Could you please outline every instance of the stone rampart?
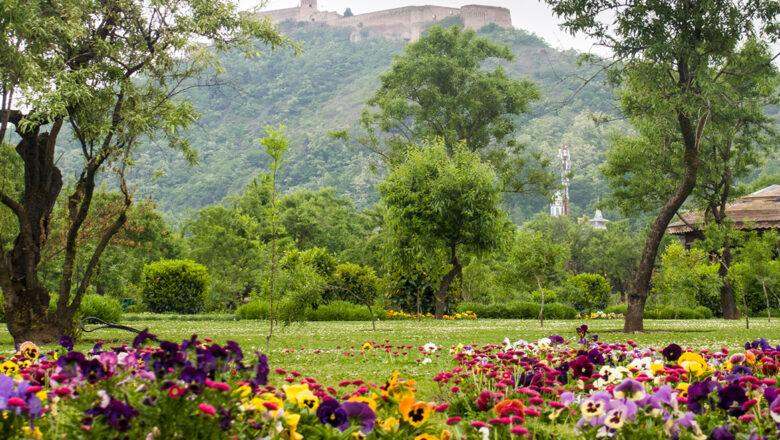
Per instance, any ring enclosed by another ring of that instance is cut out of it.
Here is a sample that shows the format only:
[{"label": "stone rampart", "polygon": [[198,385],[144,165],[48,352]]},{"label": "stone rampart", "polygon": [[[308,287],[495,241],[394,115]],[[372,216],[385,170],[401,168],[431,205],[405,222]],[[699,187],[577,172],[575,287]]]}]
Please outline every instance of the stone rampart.
[{"label": "stone rampart", "polygon": [[465,6],[459,9],[439,6],[411,6],[373,12],[344,17],[334,12],[322,11],[317,10],[316,1],[306,0],[299,7],[265,12],[261,12],[259,16],[268,16],[275,24],[287,20],[324,23],[334,27],[351,27],[355,29],[350,39],[356,41],[364,37],[394,39],[413,41],[417,40],[428,25],[436,21],[459,15],[465,27],[477,30],[486,25],[493,23],[503,27],[511,27],[511,17],[508,9],[499,7],[475,5]]}]

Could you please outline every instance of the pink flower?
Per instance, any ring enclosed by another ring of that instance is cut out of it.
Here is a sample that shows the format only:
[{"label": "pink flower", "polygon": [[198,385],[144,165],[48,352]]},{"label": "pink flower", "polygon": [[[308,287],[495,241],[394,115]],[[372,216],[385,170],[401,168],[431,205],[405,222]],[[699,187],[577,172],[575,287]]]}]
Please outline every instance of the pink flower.
[{"label": "pink flower", "polygon": [[202,412],[208,415],[214,415],[216,411],[215,412],[215,408],[211,405],[207,403],[202,403],[198,405],[198,409]]},{"label": "pink flower", "polygon": [[473,427],[475,428],[479,428],[486,427],[489,426],[485,423],[481,421],[474,421],[469,424]]},{"label": "pink flower", "polygon": [[460,423],[462,420],[462,418],[457,416],[453,416],[453,417],[448,418],[446,422],[447,425],[452,425]]},{"label": "pink flower", "polygon": [[71,391],[69,388],[65,387],[62,387],[54,389],[54,393],[59,396],[71,395]]},{"label": "pink flower", "polygon": [[7,403],[9,406],[16,407],[21,407],[25,405],[25,401],[23,399],[16,397],[12,397],[7,399]]},{"label": "pink flower", "polygon": [[445,411],[450,406],[448,403],[444,403],[434,408],[434,412],[438,413],[441,412]]},{"label": "pink flower", "polygon": [[515,426],[510,429],[510,433],[518,435],[524,435],[528,434],[528,430],[525,427],[521,426]]}]

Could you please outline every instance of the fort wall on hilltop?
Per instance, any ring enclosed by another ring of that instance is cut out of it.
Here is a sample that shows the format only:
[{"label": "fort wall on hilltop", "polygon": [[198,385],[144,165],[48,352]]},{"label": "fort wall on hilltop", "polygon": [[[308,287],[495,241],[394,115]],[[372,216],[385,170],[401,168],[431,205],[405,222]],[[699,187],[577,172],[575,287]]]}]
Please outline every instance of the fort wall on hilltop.
[{"label": "fort wall on hilltop", "polygon": [[450,17],[459,17],[465,27],[476,30],[491,23],[504,27],[511,27],[511,16],[508,9],[500,7],[476,5],[471,5],[455,8],[436,6],[409,6],[344,17],[335,12],[323,11],[318,10],[317,0],[302,0],[299,7],[259,12],[260,17],[269,17],[275,25],[287,21],[317,23],[335,27],[349,27],[354,29],[349,39],[356,41],[366,38],[380,38],[409,41],[416,41],[429,24]]}]

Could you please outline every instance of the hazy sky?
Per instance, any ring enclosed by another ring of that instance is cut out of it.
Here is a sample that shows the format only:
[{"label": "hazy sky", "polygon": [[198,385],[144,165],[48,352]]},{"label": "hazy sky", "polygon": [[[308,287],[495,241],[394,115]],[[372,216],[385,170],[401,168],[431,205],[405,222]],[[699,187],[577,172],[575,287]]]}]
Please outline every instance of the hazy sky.
[{"label": "hazy sky", "polygon": [[[537,0],[389,0],[319,0],[319,9],[343,14],[348,6],[356,14],[407,6],[434,5],[438,6],[457,7],[472,4],[480,4],[504,7],[510,9],[513,26],[533,33],[542,38],[553,47],[561,49],[574,48],[582,52],[593,52],[605,55],[604,48],[594,47],[591,42],[581,37],[575,38],[559,28],[557,20],[547,5]],[[299,6],[299,0],[268,0],[264,10],[270,10]],[[258,3],[250,0],[240,0],[240,4],[245,8],[252,7]]]}]

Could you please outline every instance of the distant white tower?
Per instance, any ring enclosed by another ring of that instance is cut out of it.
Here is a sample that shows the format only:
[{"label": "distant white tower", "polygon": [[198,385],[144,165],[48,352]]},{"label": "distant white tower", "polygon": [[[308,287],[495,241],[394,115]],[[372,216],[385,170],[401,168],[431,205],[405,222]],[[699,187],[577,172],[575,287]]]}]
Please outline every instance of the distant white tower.
[{"label": "distant white tower", "polygon": [[610,221],[605,219],[601,211],[596,209],[594,218],[589,220],[590,224],[591,224],[592,228],[597,229],[602,229],[602,230],[607,228],[606,224]]},{"label": "distant white tower", "polygon": [[571,171],[571,159],[568,145],[564,144],[561,149],[558,150],[558,156],[561,161],[561,184],[564,188],[562,190],[556,191],[554,200],[550,209],[550,215],[555,217],[563,215],[567,216],[570,214],[569,205],[569,180],[568,176]]}]

